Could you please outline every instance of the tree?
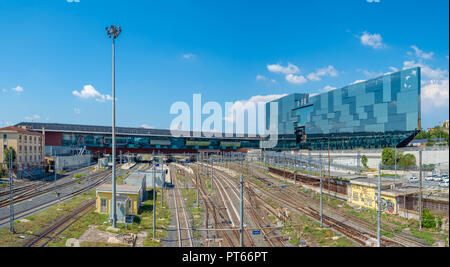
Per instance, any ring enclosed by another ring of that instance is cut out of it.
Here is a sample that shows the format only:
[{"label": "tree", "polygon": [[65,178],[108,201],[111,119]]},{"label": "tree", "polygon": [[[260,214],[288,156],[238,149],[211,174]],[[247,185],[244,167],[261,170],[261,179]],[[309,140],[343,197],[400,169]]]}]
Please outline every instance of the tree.
[{"label": "tree", "polygon": [[417,136],[415,138],[416,140],[421,139],[427,139],[429,138],[429,134],[426,131],[422,130],[417,134]]},{"label": "tree", "polygon": [[416,166],[416,159],[414,155],[412,154],[405,154],[405,155],[401,157],[400,161],[400,165],[402,166],[404,170],[408,169],[413,166]]},{"label": "tree", "polygon": [[367,163],[368,163],[368,159],[366,155],[363,155],[361,159],[361,161],[364,167],[367,168],[368,168]]},{"label": "tree", "polygon": [[397,161],[397,165],[398,164],[401,157],[402,157],[402,153],[401,151],[397,151],[397,157],[395,157],[395,150],[392,148],[385,148],[382,153],[382,165],[385,166],[391,167],[394,166]]},{"label": "tree", "polygon": [[382,165],[389,166],[395,165],[394,164],[394,156],[395,152],[394,149],[390,148],[385,148],[382,152]]},{"label": "tree", "polygon": [[15,152],[14,148],[10,147],[8,149],[4,150],[4,158],[3,156],[5,165],[6,167],[7,165],[9,169],[9,151],[12,151],[12,161],[13,163],[16,159],[16,150]]}]

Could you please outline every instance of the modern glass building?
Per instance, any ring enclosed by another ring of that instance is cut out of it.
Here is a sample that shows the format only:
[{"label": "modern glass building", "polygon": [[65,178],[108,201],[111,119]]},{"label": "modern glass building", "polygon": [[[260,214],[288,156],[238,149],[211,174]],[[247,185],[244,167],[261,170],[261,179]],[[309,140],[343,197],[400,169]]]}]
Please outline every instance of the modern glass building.
[{"label": "modern glass building", "polygon": [[[421,128],[421,83],[420,68],[412,68],[370,80],[346,86],[329,92],[307,97],[299,97],[297,93],[275,101],[283,104],[279,106],[279,119],[280,139],[277,149],[341,149],[399,147],[406,146],[415,136]],[[270,102],[265,108],[270,111]],[[292,122],[292,127],[285,125]],[[291,109],[286,107],[295,106]]]},{"label": "modern glass building", "polygon": [[[278,103],[278,144],[275,150],[299,149],[341,149],[399,147],[406,146],[420,130],[421,105],[420,100],[420,68],[414,68],[390,74],[374,79],[358,83],[317,95],[299,94],[292,94],[273,101]],[[116,127],[117,151],[136,153],[146,153],[156,151],[171,153],[187,152],[194,153],[200,150],[223,150],[256,149],[260,148],[261,137],[238,136],[228,137],[173,137],[170,130]],[[85,147],[94,152],[110,153],[112,144],[111,135],[111,127],[63,124],[37,123],[21,123],[16,126],[23,126],[32,131],[42,131],[45,136],[45,146]],[[270,103],[266,104],[266,128],[270,128]],[[187,136],[196,136],[192,132]]]}]

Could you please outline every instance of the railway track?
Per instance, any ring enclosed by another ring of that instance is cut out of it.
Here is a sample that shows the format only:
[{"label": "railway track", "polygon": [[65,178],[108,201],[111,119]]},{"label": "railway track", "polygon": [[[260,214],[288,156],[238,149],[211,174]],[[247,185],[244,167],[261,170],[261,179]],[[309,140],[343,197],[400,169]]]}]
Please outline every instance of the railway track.
[{"label": "railway track", "polygon": [[42,229],[38,232],[31,238],[30,238],[22,245],[25,247],[44,247],[58,236],[74,223],[90,211],[95,208],[95,199],[85,202],[70,213],[59,218],[49,226]]},{"label": "railway track", "polygon": [[[247,187],[244,192],[248,194],[244,195],[244,209],[248,212],[244,212],[250,217],[244,220],[249,221],[254,227],[261,231],[262,236],[265,241],[270,247],[281,246],[287,246],[281,238],[281,236],[276,234],[275,231],[267,232],[264,227],[272,222],[262,219],[262,215],[259,209],[259,204],[253,197],[251,189]],[[234,181],[233,178],[220,172],[216,172],[217,177],[227,184],[227,189],[231,189],[231,191],[235,197],[237,201],[241,200],[239,196],[240,192],[236,184],[239,181]],[[253,247],[256,243],[253,241],[249,231],[246,226],[246,235],[250,241]],[[276,239],[275,243],[272,239]]]},{"label": "railway track", "polygon": [[181,195],[180,189],[178,186],[179,182],[177,178],[173,179],[175,188],[172,191],[174,201],[175,205],[175,210],[176,216],[178,243],[179,247],[183,247],[185,243],[183,241],[188,239],[190,247],[194,247],[193,238],[192,232],[189,223],[184,204],[184,201]]},{"label": "railway track", "polygon": [[[362,223],[361,219],[357,220],[352,220],[353,218],[347,215],[344,220],[335,220],[335,215],[343,215],[338,213],[335,209],[327,208],[327,210],[333,216],[323,216],[323,220],[324,224],[347,237],[360,246],[366,246],[369,239],[376,239],[376,233],[366,228],[370,223],[366,222]],[[258,185],[250,181],[247,181],[253,186],[260,189],[261,192],[280,203],[305,215],[317,221],[320,220],[320,214],[317,207],[309,205],[308,203],[313,203],[317,201],[303,196],[296,190],[286,193],[282,191],[276,193],[266,191]],[[390,238],[382,237],[382,246],[424,246],[422,244],[404,237],[397,237],[395,238]],[[273,181],[258,176],[256,178],[267,184],[268,183],[273,184]],[[352,224],[357,225],[358,228],[352,226]]]},{"label": "railway track", "polygon": [[[37,190],[46,186],[51,185],[52,181],[48,181],[43,179],[40,180],[42,181],[38,181],[24,182],[19,185],[15,185],[13,191],[14,195],[22,192],[25,191]],[[7,196],[9,200],[10,191],[9,188],[0,191],[0,197]],[[67,176],[72,176],[80,172],[82,172],[86,169],[88,169],[91,167],[87,167],[74,171],[68,173]],[[51,176],[44,177],[47,179],[54,175],[49,175]]]},{"label": "railway track", "polygon": [[[371,223],[353,215],[351,215],[327,205],[324,205],[324,211],[328,212],[331,214],[335,214],[359,226],[361,226],[367,229],[368,235],[372,238],[376,238],[375,230],[371,230],[376,227],[376,226]],[[414,239],[417,238],[405,236],[398,233],[386,240],[387,243],[393,245],[398,245],[410,247],[422,247],[427,245]],[[301,203],[308,203],[309,206],[316,210],[319,210],[319,201],[310,197],[304,193],[294,189],[290,187],[286,187],[285,191],[288,191],[290,196],[295,196],[295,200],[301,200]],[[384,224],[389,226],[393,226],[390,222],[381,222]],[[388,231],[387,230],[382,228],[382,230]]]},{"label": "railway track", "polygon": [[[14,204],[16,204],[24,201],[29,200],[34,198],[54,191],[55,189],[54,185],[48,184],[39,184],[29,188],[20,194],[14,196],[13,199]],[[111,173],[109,170],[94,174],[89,177],[88,176],[75,180],[70,181],[56,186],[56,190],[60,190],[73,185],[79,183],[89,180],[94,180],[102,176],[107,173]],[[0,208],[7,207],[10,203],[10,198],[0,200]]]},{"label": "railway track", "polygon": [[[230,224],[230,218],[224,213],[223,208],[218,206],[215,201],[213,201],[210,195],[206,191],[205,186],[202,180],[199,175],[199,188],[200,196],[205,207],[206,214],[205,215],[205,228],[208,228],[209,224],[209,217],[211,216],[214,222],[212,224],[213,228],[218,229],[231,229]],[[223,239],[225,247],[234,247],[238,242],[236,230],[234,235],[230,235],[230,231],[226,230],[211,230],[211,232],[215,232],[217,239]],[[197,186],[195,177],[200,174],[194,169],[193,172],[190,176],[192,181],[195,186]],[[212,246],[211,245],[208,241],[208,245]],[[206,234],[208,235],[209,230]]]},{"label": "railway track", "polygon": [[[76,190],[58,199],[52,200],[38,205],[34,207],[15,214],[15,218],[16,220],[30,215],[37,212],[45,209],[51,206],[70,199],[73,197],[89,191],[90,190],[102,184],[111,180],[111,171],[108,171],[101,176],[96,179],[91,181],[91,184],[86,187]],[[0,219],[0,225],[4,224],[9,223],[10,218],[8,216]]]}]

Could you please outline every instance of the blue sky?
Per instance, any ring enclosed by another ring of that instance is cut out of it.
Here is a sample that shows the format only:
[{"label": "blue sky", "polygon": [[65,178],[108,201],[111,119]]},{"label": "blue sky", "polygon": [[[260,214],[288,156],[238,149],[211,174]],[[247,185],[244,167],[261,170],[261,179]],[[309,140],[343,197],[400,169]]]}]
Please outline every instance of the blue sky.
[{"label": "blue sky", "polygon": [[178,100],[191,104],[193,93],[201,93],[203,103],[208,101],[245,103],[259,99],[269,100],[276,95],[295,93],[317,93],[412,66],[422,66],[423,111],[422,120],[424,127],[431,127],[448,118],[449,72],[449,8],[447,0],[416,1],[412,0],[284,1],[253,0],[201,1],[166,1],[119,1],[81,0],[74,2],[63,0],[0,0],[0,23],[1,27],[0,62],[0,126],[30,121],[107,125],[111,124],[111,40],[107,38],[105,27],[113,24],[122,26],[123,32],[117,41],[117,122],[118,126],[168,128],[174,116],[169,113],[171,105]]}]

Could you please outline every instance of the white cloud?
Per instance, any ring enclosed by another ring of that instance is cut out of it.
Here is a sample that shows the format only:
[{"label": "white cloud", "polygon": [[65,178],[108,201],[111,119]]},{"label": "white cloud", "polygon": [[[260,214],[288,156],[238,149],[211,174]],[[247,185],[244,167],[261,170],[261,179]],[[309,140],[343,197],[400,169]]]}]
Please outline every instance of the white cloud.
[{"label": "white cloud", "polygon": [[328,75],[329,76],[334,77],[338,76],[338,73],[336,69],[331,65],[327,66],[329,67],[322,68],[313,73],[311,73],[307,76],[309,80],[314,81],[320,81],[322,76]]},{"label": "white cloud", "polygon": [[381,35],[379,34],[371,34],[365,31],[361,37],[360,38],[362,44],[367,46],[371,46],[372,48],[377,49],[385,47],[384,43],[383,45],[383,40]]},{"label": "white cloud", "polygon": [[449,101],[449,80],[447,79],[445,80],[434,80],[422,87],[422,107],[425,109],[423,110],[428,112],[432,109],[436,107],[442,107],[448,105]]},{"label": "white cloud", "polygon": [[289,62],[287,67],[284,67],[278,64],[267,65],[267,69],[271,72],[277,73],[281,73],[286,75],[291,74],[299,73],[300,71],[300,69],[296,66],[290,63]]},{"label": "white cloud", "polygon": [[78,108],[74,108],[74,113],[76,114],[80,114],[81,112],[82,111]]},{"label": "white cloud", "polygon": [[5,93],[7,92],[7,89],[2,89],[2,92]]},{"label": "white cloud", "polygon": [[286,80],[290,83],[299,85],[307,82],[307,80],[304,76],[300,75],[301,76],[290,74],[289,73],[286,77]]},{"label": "white cloud", "polygon": [[[425,53],[425,52],[417,47],[418,46],[412,45],[411,48],[415,51],[415,55],[419,58],[424,59],[431,59],[433,57],[434,53],[434,52]],[[407,52],[408,55],[413,55],[413,53],[411,52]]]},{"label": "white cloud", "polygon": [[261,81],[266,80],[266,77],[262,75],[257,75],[256,78],[257,81]]},{"label": "white cloud", "polygon": [[141,128],[148,129],[153,129],[155,128],[146,124],[142,124],[141,127]]},{"label": "white cloud", "polygon": [[366,0],[367,2],[372,3],[380,3],[381,0]]},{"label": "white cloud", "polygon": [[184,54],[181,56],[185,59],[190,59],[195,57],[197,55],[190,53],[188,54]]},{"label": "white cloud", "polygon": [[237,115],[240,110],[246,110],[252,107],[258,103],[265,103],[270,102],[283,97],[287,96],[287,94],[282,94],[280,95],[272,95],[260,96],[262,95],[253,96],[248,100],[241,100],[234,102],[229,111],[230,116],[223,118],[227,121],[234,122],[233,112],[236,112]]},{"label": "white cloud", "polygon": [[23,92],[24,88],[23,90],[23,87],[19,86],[16,87],[11,89],[14,91],[18,92],[19,93]]},{"label": "white cloud", "polygon": [[25,119],[28,120],[36,120],[40,119],[40,116],[35,114],[35,115],[30,116],[26,116]]},{"label": "white cloud", "polygon": [[72,94],[82,99],[94,99],[98,102],[105,102],[105,100],[111,101],[112,99],[113,98],[109,95],[103,95],[98,92],[92,85],[85,85],[81,91],[82,92],[75,91],[71,92],[74,93]]}]

